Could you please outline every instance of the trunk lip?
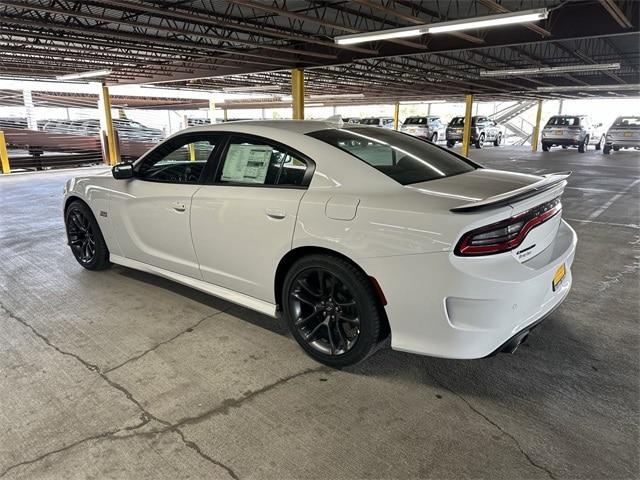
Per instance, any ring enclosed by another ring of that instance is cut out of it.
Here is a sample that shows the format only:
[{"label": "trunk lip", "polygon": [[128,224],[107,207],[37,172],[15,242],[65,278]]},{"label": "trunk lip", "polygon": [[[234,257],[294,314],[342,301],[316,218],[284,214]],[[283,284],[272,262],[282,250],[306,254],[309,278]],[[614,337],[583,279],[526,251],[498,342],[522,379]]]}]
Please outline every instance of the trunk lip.
[{"label": "trunk lip", "polygon": [[493,209],[504,206],[509,206],[514,202],[523,200],[529,198],[556,187],[559,185],[566,186],[567,182],[567,178],[571,175],[571,171],[559,172],[546,175],[539,181],[517,189],[477,201],[451,208],[450,211],[454,213],[463,213],[476,212],[482,210]]}]

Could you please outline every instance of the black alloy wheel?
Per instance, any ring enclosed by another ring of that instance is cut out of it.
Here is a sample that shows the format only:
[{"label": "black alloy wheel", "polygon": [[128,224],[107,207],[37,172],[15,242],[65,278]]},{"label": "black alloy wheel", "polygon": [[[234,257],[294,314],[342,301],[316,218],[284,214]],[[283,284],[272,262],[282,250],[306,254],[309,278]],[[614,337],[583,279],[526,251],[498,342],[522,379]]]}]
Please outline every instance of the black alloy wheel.
[{"label": "black alloy wheel", "polygon": [[381,327],[383,314],[370,280],[366,275],[347,260],[329,255],[318,254],[305,257],[295,263],[287,273],[284,283],[282,302],[284,317],[293,336],[304,350],[315,360],[335,368],[339,368],[357,363],[367,357],[382,338]]},{"label": "black alloy wheel", "polygon": [[345,284],[336,276],[323,268],[310,268],[298,274],[294,281],[294,288],[290,293],[290,308],[294,316],[294,324],[300,334],[311,347],[324,354],[334,356],[343,354],[349,351],[357,341],[360,333],[360,323],[358,307],[353,294]]},{"label": "black alloy wheel", "polygon": [[91,270],[99,270],[105,268],[109,265],[109,253],[98,225],[88,206],[80,201],[75,201],[70,204],[65,213],[65,221],[68,243],[77,261],[84,267]]}]

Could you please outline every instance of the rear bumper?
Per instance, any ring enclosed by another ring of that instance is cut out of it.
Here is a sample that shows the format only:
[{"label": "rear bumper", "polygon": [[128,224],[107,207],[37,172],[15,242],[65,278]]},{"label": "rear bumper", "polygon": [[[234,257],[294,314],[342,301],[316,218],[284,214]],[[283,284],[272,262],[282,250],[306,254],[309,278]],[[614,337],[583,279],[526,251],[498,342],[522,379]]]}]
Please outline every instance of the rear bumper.
[{"label": "rear bumper", "polygon": [[[392,332],[391,339],[392,349],[447,358],[472,359],[485,357],[502,348],[510,339],[527,330],[546,317],[563,302],[570,290],[572,280],[570,268],[573,262],[577,240],[575,232],[563,220],[552,245],[525,263],[521,263],[510,253],[475,258],[457,257],[450,252],[439,252],[431,254],[365,259],[360,262],[367,272],[378,280],[388,302],[386,310]],[[566,267],[566,277],[554,291],[552,287],[552,280],[557,269],[563,263]]]},{"label": "rear bumper", "polygon": [[546,138],[542,137],[542,143],[551,145],[566,146],[577,146],[581,144],[583,140],[576,138]]},{"label": "rear bumper", "polygon": [[640,139],[633,139],[615,138],[613,139],[607,139],[604,145],[610,146],[614,146],[624,148],[631,148],[640,147]]}]

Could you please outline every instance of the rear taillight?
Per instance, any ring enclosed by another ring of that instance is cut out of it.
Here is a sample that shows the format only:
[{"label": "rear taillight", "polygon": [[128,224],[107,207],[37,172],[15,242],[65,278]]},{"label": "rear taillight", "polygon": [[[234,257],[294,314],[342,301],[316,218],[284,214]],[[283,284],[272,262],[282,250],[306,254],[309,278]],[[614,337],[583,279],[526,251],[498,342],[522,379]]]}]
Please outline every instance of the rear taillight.
[{"label": "rear taillight", "polygon": [[560,212],[562,208],[560,197],[535,207],[514,217],[470,231],[463,235],[453,252],[459,256],[471,256],[488,255],[506,252],[518,247],[523,241],[526,236],[532,229],[548,220]]}]

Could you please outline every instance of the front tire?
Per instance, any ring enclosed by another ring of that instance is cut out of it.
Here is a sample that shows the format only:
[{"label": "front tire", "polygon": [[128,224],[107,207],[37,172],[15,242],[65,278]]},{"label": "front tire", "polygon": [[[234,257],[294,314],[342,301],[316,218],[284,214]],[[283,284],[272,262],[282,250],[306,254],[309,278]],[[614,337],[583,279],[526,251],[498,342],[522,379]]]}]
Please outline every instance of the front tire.
[{"label": "front tire", "polygon": [[485,138],[484,134],[481,134],[478,139],[475,143],[475,148],[479,149],[483,148]]},{"label": "front tire", "polygon": [[65,212],[65,221],[68,243],[76,259],[80,265],[89,270],[101,270],[109,267],[109,252],[98,224],[89,207],[83,201],[75,200],[67,208]]},{"label": "front tire", "polygon": [[438,140],[438,135],[436,131],[431,137],[430,141],[435,144],[436,144]]},{"label": "front tire", "polygon": [[378,343],[383,321],[383,313],[369,278],[360,270],[346,260],[332,255],[315,254],[301,258],[290,269],[285,277],[282,302],[284,318],[292,335],[307,354],[317,361],[334,368],[340,368],[360,362],[371,354]]},{"label": "front tire", "polygon": [[599,142],[595,145],[595,149],[597,150],[601,150],[605,142],[605,137],[604,135],[600,138]]},{"label": "front tire", "polygon": [[497,147],[501,145],[502,141],[502,133],[499,133],[495,140],[493,144]]},{"label": "front tire", "polygon": [[548,143],[544,143],[543,141],[542,146],[542,150],[545,152],[549,152],[550,148],[550,145]]},{"label": "front tire", "polygon": [[448,148],[452,148],[454,146],[456,142],[453,140],[447,140],[446,144]]}]

